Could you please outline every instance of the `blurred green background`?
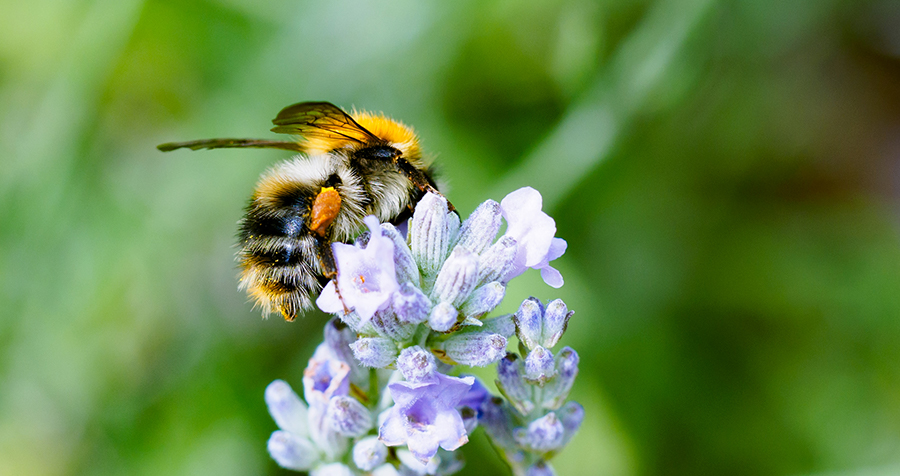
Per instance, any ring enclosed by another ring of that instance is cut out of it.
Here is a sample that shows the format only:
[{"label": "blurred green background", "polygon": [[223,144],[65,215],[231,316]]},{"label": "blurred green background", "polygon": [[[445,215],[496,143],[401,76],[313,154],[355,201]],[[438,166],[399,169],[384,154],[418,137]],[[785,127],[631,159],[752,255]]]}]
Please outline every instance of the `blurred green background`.
[{"label": "blurred green background", "polygon": [[[350,2],[115,0],[0,0],[0,393],[0,475],[240,475],[284,473],[266,456],[265,441],[275,428],[261,399],[266,383],[282,377],[297,387],[325,318],[315,313],[289,325],[277,318],[263,320],[236,288],[235,225],[260,173],[288,153],[253,150],[159,153],[154,146],[162,142],[214,137],[268,137],[271,119],[283,106],[307,99],[380,111],[414,125],[448,181],[448,195],[465,215],[481,202],[528,184],[540,190],[570,249],[557,263],[568,283],[554,291],[532,271],[512,284],[503,309],[512,311],[524,297],[563,298],[576,313],[564,342],[580,351],[582,372],[574,393],[589,415],[580,434],[554,462],[561,475],[700,475],[900,474],[900,5],[897,1],[773,0]],[[469,463],[463,474],[487,474],[503,467],[479,432],[465,450]]]}]

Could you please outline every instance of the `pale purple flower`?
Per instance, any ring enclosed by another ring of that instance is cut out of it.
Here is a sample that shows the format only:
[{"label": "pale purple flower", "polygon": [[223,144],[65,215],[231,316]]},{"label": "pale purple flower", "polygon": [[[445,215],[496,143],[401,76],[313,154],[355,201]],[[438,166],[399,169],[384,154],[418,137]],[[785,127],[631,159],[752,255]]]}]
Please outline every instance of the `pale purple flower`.
[{"label": "pale purple flower", "polygon": [[333,280],[326,285],[316,302],[321,310],[331,313],[343,313],[345,307],[356,311],[363,323],[369,320],[375,312],[388,306],[392,295],[399,287],[396,277],[394,258],[394,243],[389,237],[383,236],[380,224],[374,216],[368,216],[364,220],[371,233],[365,248],[339,243],[333,243],[332,248],[338,273],[336,290]]},{"label": "pale purple flower", "polygon": [[349,377],[350,367],[344,362],[332,359],[324,360],[310,359],[308,366],[304,371],[303,381],[305,398],[311,407],[325,407],[333,396],[347,395],[349,391]]},{"label": "pale purple flower", "polygon": [[388,446],[407,445],[410,451],[422,462],[427,462],[436,454],[438,446],[451,452],[466,443],[468,439],[462,418],[456,408],[474,383],[474,377],[457,378],[448,376],[435,372],[435,378],[416,383],[405,381],[390,384],[389,389],[395,405],[383,413],[380,418],[379,438]]},{"label": "pale purple flower", "polygon": [[506,235],[515,239],[517,244],[516,256],[511,268],[504,277],[505,282],[521,274],[528,268],[540,269],[543,280],[549,285],[557,288],[563,286],[563,279],[558,271],[549,266],[549,262],[562,256],[567,246],[565,240],[554,238],[556,231],[555,221],[542,211],[542,197],[538,191],[530,187],[525,187],[508,194],[500,203],[502,215],[508,224]]},{"label": "pale purple flower", "polygon": [[316,444],[328,457],[333,458],[344,452],[347,444],[346,439],[332,428],[330,421],[326,416],[329,401],[336,396],[343,396],[349,393],[349,378],[350,368],[347,363],[337,360],[319,360],[312,358],[305,370],[303,379],[305,399],[309,405],[308,416],[310,437]]}]

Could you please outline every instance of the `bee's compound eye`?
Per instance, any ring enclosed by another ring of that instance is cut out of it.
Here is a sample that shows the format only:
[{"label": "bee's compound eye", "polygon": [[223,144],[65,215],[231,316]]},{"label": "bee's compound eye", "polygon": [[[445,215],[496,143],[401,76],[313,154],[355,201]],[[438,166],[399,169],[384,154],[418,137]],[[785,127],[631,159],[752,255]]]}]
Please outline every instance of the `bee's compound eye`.
[{"label": "bee's compound eye", "polygon": [[400,151],[394,147],[381,145],[383,146],[376,146],[368,147],[358,152],[361,155],[368,159],[383,160],[392,160],[402,154]]}]

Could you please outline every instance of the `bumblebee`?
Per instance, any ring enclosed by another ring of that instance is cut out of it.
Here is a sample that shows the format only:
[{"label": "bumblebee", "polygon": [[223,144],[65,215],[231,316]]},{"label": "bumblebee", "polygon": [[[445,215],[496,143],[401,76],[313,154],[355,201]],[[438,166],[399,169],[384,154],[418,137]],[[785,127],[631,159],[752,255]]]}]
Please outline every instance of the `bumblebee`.
[{"label": "bumblebee", "polygon": [[300,153],[294,157],[277,164],[262,175],[239,223],[239,251],[236,256],[241,270],[240,285],[263,311],[263,315],[278,312],[289,322],[300,313],[313,307],[313,301],[328,280],[336,278],[337,273],[331,245],[335,241],[346,242],[354,238],[363,227],[363,217],[372,214],[382,222],[400,223],[410,216],[415,205],[429,191],[438,193],[431,167],[424,161],[417,136],[410,127],[383,115],[361,111],[348,113],[328,102],[303,102],[286,107],[275,117],[273,132],[294,135],[296,140],[280,141],[253,139],[213,139],[161,144],[158,150],[237,148],[274,148]]}]

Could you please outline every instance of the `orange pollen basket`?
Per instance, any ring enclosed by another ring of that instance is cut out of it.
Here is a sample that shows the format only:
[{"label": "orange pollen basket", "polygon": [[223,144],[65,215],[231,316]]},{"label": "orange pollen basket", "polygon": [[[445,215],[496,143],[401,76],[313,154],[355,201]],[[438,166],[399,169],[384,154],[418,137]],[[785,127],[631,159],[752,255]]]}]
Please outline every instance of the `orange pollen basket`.
[{"label": "orange pollen basket", "polygon": [[338,192],[332,187],[323,187],[314,201],[310,215],[310,221],[309,230],[321,237],[324,237],[327,229],[332,224],[340,210],[341,202],[341,198]]}]

